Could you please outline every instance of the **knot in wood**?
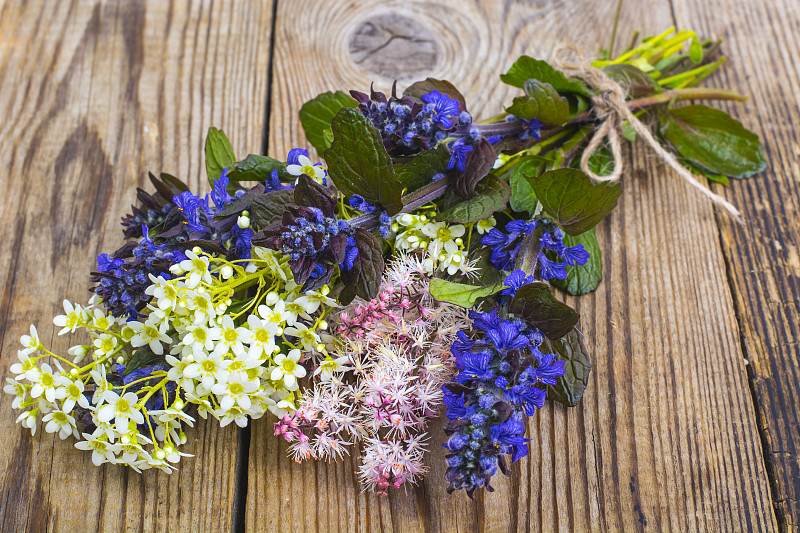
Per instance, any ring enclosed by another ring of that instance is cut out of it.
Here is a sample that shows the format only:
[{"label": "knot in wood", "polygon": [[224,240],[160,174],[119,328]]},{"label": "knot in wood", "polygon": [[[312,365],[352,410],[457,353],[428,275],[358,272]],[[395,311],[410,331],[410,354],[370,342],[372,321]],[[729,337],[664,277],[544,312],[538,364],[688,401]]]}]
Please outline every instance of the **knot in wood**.
[{"label": "knot in wood", "polygon": [[391,79],[410,79],[431,71],[437,63],[438,47],[435,36],[425,25],[418,21],[398,13],[382,13],[371,17],[358,26],[351,37],[349,44],[349,51],[355,63],[366,69]]}]

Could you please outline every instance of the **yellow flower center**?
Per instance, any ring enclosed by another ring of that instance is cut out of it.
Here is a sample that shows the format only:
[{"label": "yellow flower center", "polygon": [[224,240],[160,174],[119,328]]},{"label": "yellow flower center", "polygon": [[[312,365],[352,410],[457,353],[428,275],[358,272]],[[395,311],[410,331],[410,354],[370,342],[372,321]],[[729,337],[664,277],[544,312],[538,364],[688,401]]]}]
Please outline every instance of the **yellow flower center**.
[{"label": "yellow flower center", "polygon": [[229,343],[237,342],[238,336],[236,332],[236,331],[232,329],[229,329],[225,331],[224,336],[225,340]]},{"label": "yellow flower center", "polygon": [[121,399],[117,402],[116,406],[116,410],[121,413],[126,413],[130,412],[130,405],[128,401],[129,400]]},{"label": "yellow flower center", "polygon": [[257,329],[255,336],[257,341],[261,343],[265,343],[269,341],[269,335],[267,331],[262,329],[258,330]]},{"label": "yellow flower center", "polygon": [[300,168],[302,173],[307,175],[311,177],[315,176],[315,171],[313,166],[311,165],[305,165]]},{"label": "yellow flower center", "polygon": [[238,383],[231,383],[229,387],[229,391],[233,394],[238,395],[243,393],[244,391],[244,387],[242,384]]},{"label": "yellow flower center", "polygon": [[211,373],[215,371],[216,370],[216,366],[214,362],[210,360],[204,360],[201,364],[202,369],[207,373]]},{"label": "yellow flower center", "polygon": [[297,364],[294,360],[286,358],[281,364],[281,365],[284,371],[288,374],[293,374],[297,365]]}]

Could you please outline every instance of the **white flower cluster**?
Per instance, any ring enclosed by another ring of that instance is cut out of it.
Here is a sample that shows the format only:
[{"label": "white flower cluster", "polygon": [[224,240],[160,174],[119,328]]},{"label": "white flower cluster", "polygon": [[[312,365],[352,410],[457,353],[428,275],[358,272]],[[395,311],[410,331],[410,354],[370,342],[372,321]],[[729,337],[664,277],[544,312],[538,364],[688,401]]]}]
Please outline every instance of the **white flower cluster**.
[{"label": "white flower cluster", "polygon": [[[44,349],[35,327],[21,339],[23,346],[4,391],[14,395],[13,407],[23,411],[17,421],[35,433],[40,417],[47,432],[80,439],[75,447],[93,451],[92,460],[97,465],[105,462],[126,464],[138,471],[154,467],[170,472],[183,454],[176,448],[187,441],[182,425],[192,426],[195,419],[186,412],[191,409],[205,419],[210,414],[224,426],[232,422],[243,427],[249,418],[259,418],[269,410],[279,416],[294,410],[297,380],[307,373],[301,362],[302,353],[326,351],[319,332],[327,328],[324,316],[337,302],[327,296],[328,289],[303,293],[294,282],[287,261],[270,250],[255,248],[255,256],[246,269],[197,250],[186,252],[187,259],[171,269],[176,278],[152,277],[147,292],[153,298],[138,321],[105,315],[96,296],[84,307],[64,301],[65,314],[53,319],[63,335],[81,329],[88,331],[91,343],[70,348],[71,361]],[[238,292],[257,285],[257,296],[235,301]],[[54,358],[55,369],[40,359]],[[79,365],[91,353],[91,363]]]},{"label": "white flower cluster", "polygon": [[429,220],[426,215],[420,215],[407,213],[400,215],[397,219],[397,227],[392,229],[398,232],[395,241],[396,249],[407,253],[416,250],[427,250],[426,258],[423,264],[426,274],[431,275],[437,271],[446,272],[450,275],[461,274],[468,274],[476,270],[473,264],[468,260],[464,242],[462,238],[467,230],[462,224],[449,225],[445,222]]}]

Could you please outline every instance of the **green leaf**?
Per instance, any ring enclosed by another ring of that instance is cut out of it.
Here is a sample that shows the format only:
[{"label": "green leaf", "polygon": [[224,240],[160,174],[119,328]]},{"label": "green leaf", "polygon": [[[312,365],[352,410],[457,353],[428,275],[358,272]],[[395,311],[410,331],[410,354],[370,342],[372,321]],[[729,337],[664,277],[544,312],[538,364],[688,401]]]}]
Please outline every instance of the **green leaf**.
[{"label": "green leaf", "polygon": [[505,83],[514,87],[523,88],[525,82],[530,79],[535,79],[541,82],[549,84],[557,91],[561,93],[575,93],[583,96],[590,97],[591,93],[584,83],[575,79],[569,79],[561,72],[552,67],[545,61],[534,59],[524,54],[512,65],[507,73],[500,76],[501,80]]},{"label": "green leaf", "polygon": [[263,181],[269,178],[272,171],[277,170],[282,173],[287,163],[282,162],[270,157],[261,155],[251,154],[242,161],[236,163],[235,168],[229,172],[229,176],[232,181]]},{"label": "green leaf", "polygon": [[533,155],[523,158],[513,169],[509,181],[511,189],[511,195],[509,204],[514,211],[520,212],[527,211],[531,216],[534,212],[537,204],[537,199],[532,186],[529,181],[529,177],[532,177],[542,172],[546,163],[543,157]]},{"label": "green leaf", "polygon": [[239,215],[242,211],[250,209],[255,200],[264,194],[264,186],[258,183],[256,186],[248,190],[241,196],[235,199],[229,204],[215,215],[215,218],[222,219],[235,214]]},{"label": "green leaf", "polygon": [[365,198],[368,202],[382,204],[390,216],[399,212],[403,207],[401,196],[403,187],[396,177],[391,160],[383,145],[378,130],[356,109],[344,108],[336,115],[331,124],[334,137],[334,141],[329,149],[325,151],[325,158],[328,164],[328,172],[336,187],[346,196],[358,194]]},{"label": "green leaf", "polygon": [[429,290],[431,294],[436,300],[451,303],[466,308],[472,308],[478,299],[490,296],[499,292],[506,286],[501,282],[495,283],[484,287],[451,282],[438,278],[433,278],[430,283]]},{"label": "green leaf", "polygon": [[680,155],[694,164],[713,173],[723,174],[733,178],[744,178],[765,170],[766,164],[762,146],[757,135],[744,128],[741,123],[720,110],[702,105],[691,105],[666,111],[660,118],[660,133],[675,149]]},{"label": "green leaf", "polygon": [[572,308],[556,299],[547,284],[540,282],[533,282],[519,288],[509,305],[509,311],[523,319],[533,327],[537,328],[549,339],[556,340],[567,334],[579,320],[579,315]]},{"label": "green leaf", "polygon": [[435,79],[430,77],[425,80],[413,83],[406,88],[403,94],[419,102],[423,102],[421,97],[435,90],[452,98],[459,102],[459,111],[466,111],[466,104],[463,96],[452,83],[448,81]]},{"label": "green leaf", "polygon": [[287,207],[294,205],[294,192],[290,189],[284,189],[282,190],[272,191],[257,197],[250,207],[250,216],[253,223],[258,229],[264,228],[275,222],[279,221]]},{"label": "green leaf", "polygon": [[324,130],[331,128],[331,122],[342,107],[354,108],[359,104],[349,95],[341,91],[336,92],[326,92],[305,103],[301,108],[299,114],[300,121],[307,138],[320,155],[327,149],[324,138]]},{"label": "green leaf", "polygon": [[346,288],[356,295],[366,300],[372,299],[377,295],[384,268],[383,249],[375,237],[368,231],[362,228],[357,228],[353,234],[359,254],[355,257],[353,268],[341,271],[341,278]]},{"label": "green leaf", "polygon": [[563,240],[565,246],[570,246],[582,245],[590,255],[589,259],[586,264],[567,267],[567,277],[563,280],[554,278],[549,281],[552,285],[572,295],[581,295],[595,290],[602,279],[602,254],[597,241],[594,229],[577,236],[566,235]]},{"label": "green leaf", "polygon": [[487,218],[494,213],[505,209],[511,193],[511,188],[504,182],[491,174],[479,182],[476,188],[476,196],[453,206],[438,215],[436,219],[451,222],[465,224]]},{"label": "green leaf", "polygon": [[566,98],[562,97],[550,84],[532,78],[524,83],[525,96],[514,98],[512,105],[505,110],[522,119],[536,119],[544,125],[561,126],[569,120],[569,104]]},{"label": "green leaf", "polygon": [[412,192],[430,183],[433,176],[438,173],[445,172],[450,155],[448,150],[444,144],[440,144],[434,149],[424,151],[412,158],[408,162],[400,163],[395,162],[394,169],[397,179],[407,191]]},{"label": "green leaf", "polygon": [[559,169],[546,172],[530,179],[534,192],[547,214],[570,235],[577,236],[591,229],[616,207],[621,191],[620,184],[607,182],[596,184],[581,171],[574,169]]},{"label": "green leaf", "polygon": [[236,160],[232,145],[223,131],[214,127],[209,127],[205,145],[205,154],[207,175],[209,182],[212,187],[221,174],[223,169],[227,168],[232,171],[236,164]]},{"label": "green leaf", "polygon": [[628,64],[620,63],[603,66],[601,70],[625,89],[629,97],[636,98],[647,96],[663,92],[663,88],[647,73],[635,66]]},{"label": "green leaf", "polygon": [[584,393],[588,383],[589,375],[591,371],[591,362],[587,351],[583,343],[582,334],[574,328],[562,338],[556,341],[548,341],[558,360],[565,362],[565,374],[557,379],[556,385],[547,386],[547,396],[569,407],[577,405]]},{"label": "green leaf", "polygon": [[696,36],[693,36],[690,45],[689,56],[692,62],[697,63],[702,62],[703,58],[703,48]]}]

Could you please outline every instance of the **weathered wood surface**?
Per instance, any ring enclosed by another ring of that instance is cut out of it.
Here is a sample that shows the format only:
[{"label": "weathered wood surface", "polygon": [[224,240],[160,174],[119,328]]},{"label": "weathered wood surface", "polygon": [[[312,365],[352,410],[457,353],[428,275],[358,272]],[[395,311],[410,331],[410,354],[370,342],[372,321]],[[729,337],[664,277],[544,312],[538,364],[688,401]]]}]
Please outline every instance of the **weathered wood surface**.
[{"label": "weathered wood surface", "polygon": [[675,0],[676,24],[686,25],[696,20],[697,31],[724,38],[726,51],[732,60],[723,74],[710,80],[712,85],[729,87],[751,96],[751,101],[734,111],[743,123],[766,140],[768,170],[760,178],[734,184],[723,193],[745,212],[746,225],[742,227],[720,222],[721,240],[738,319],[744,355],[749,362],[749,371],[768,468],[773,479],[773,496],[779,521],[785,521],[788,531],[800,529],[800,375],[800,147],[800,49],[796,34],[800,26],[800,7],[796,1],[742,2]]},{"label": "weathered wood surface", "polygon": [[[87,276],[99,252],[115,250],[121,243],[119,219],[128,209],[137,185],[146,186],[147,170],[168,172],[184,177],[197,190],[205,179],[202,147],[209,123],[223,127],[241,149],[259,152],[262,140],[272,8],[269,2],[56,2],[44,1],[7,1],[0,6],[0,122],[3,201],[0,205],[0,226],[6,230],[0,242],[0,326],[3,355],[0,370],[4,378],[16,356],[20,333],[26,331],[30,322],[37,323],[44,340],[55,336],[51,318],[60,310],[62,298],[83,301],[89,298]],[[0,519],[3,531],[216,531],[230,529],[236,515],[236,475],[239,434],[235,428],[220,430],[217,423],[198,423],[186,448],[197,457],[183,463],[179,472],[170,476],[150,471],[143,475],[118,467],[95,468],[89,455],[43,431],[34,437],[14,424],[9,396],[0,397],[0,469],[3,473]],[[64,338],[54,337],[51,343],[62,352],[69,346]]]},{"label": "weathered wood surface", "polygon": [[[771,167],[765,175],[723,191],[747,213],[750,225],[736,229],[639,146],[626,161],[629,171],[619,209],[597,229],[604,253],[605,280],[596,294],[575,299],[595,366],[584,401],[573,410],[549,404],[530,423],[531,455],[514,466],[514,479],[498,480],[496,492],[470,499],[444,493],[442,453],[435,444],[430,477],[416,490],[382,499],[361,493],[354,475],[354,458],[335,465],[290,463],[268,417],[253,423],[247,451],[247,434],[202,423],[189,434],[189,458],[171,478],[150,472],[142,476],[116,467],[94,468],[86,454],[46,434],[33,437],[14,424],[9,398],[0,397],[2,491],[0,518],[3,531],[161,530],[342,531],[770,531],[798,525],[797,395],[798,247],[797,133],[798,57],[794,34],[800,20],[792,1],[652,0],[624,4],[619,33],[622,41],[636,28],[653,34],[674,23],[727,38],[728,72],[715,80],[755,96],[751,102],[729,111],[764,137]],[[302,103],[323,90],[388,88],[396,76],[401,84],[430,75],[451,79],[465,94],[475,116],[495,114],[514,91],[496,84],[497,77],[520,52],[546,58],[556,43],[569,39],[591,53],[606,42],[616,2],[530,0],[404,1],[277,0],[273,35],[272,4],[254,1],[192,2],[60,2],[0,0],[0,126],[6,202],[0,202],[0,223],[7,235],[0,242],[0,327],[3,375],[15,358],[18,337],[33,320],[45,337],[54,333],[49,321],[63,297],[82,299],[95,254],[115,248],[121,240],[117,223],[148,171],[171,171],[203,190],[202,140],[209,125],[225,128],[239,153],[259,152],[265,126],[270,154],[280,158],[292,147],[305,145],[296,113]]]},{"label": "weathered wood surface", "polygon": [[[667,531],[769,531],[776,527],[762,454],[714,210],[638,147],[627,162],[630,170],[619,209],[598,229],[604,255],[605,280],[596,294],[576,300],[595,365],[590,386],[581,405],[571,410],[548,404],[531,423],[531,456],[515,466],[515,478],[499,482],[496,492],[468,500],[465,495],[446,496],[442,479],[443,450],[434,450],[431,475],[417,490],[382,501],[358,492],[352,459],[339,466],[287,464],[281,443],[271,438],[271,425],[259,420],[252,428],[247,510],[247,529],[346,531],[396,530],[401,531],[554,531],[631,531],[652,528]],[[493,0],[460,2],[456,10],[449,2],[325,2],[306,0],[278,4],[271,104],[269,150],[279,155],[304,142],[296,114],[302,102],[331,87],[367,89],[372,80],[381,90],[388,90],[407,49],[411,69],[400,82],[432,76],[449,79],[463,91],[474,115],[492,116],[513,91],[496,83],[497,77],[520,52],[547,58],[555,44],[567,37],[589,52],[607,43],[615,2],[498,2]],[[622,12],[620,35],[623,40],[636,28],[655,34],[673,22],[670,2],[628,2]],[[304,13],[304,31],[298,32],[292,13]],[[428,31],[414,33],[421,23]],[[280,506],[271,502],[282,493]]]}]

